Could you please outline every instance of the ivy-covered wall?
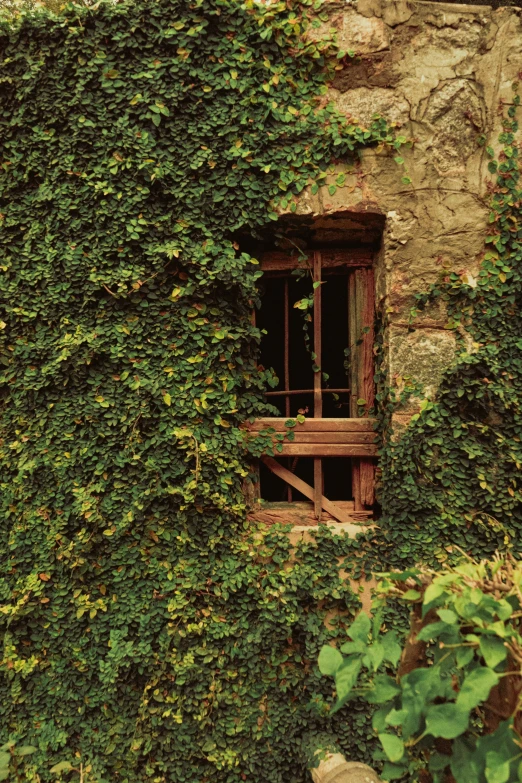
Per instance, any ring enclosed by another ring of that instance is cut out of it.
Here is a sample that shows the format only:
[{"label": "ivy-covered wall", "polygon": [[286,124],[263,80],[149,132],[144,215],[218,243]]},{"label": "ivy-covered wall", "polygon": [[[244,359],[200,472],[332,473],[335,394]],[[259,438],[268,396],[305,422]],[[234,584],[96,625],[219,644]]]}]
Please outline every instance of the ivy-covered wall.
[{"label": "ivy-covered wall", "polygon": [[[313,9],[321,25],[307,29],[311,7],[200,0],[143,0],[4,21],[0,29],[1,275],[0,545],[4,556],[0,579],[3,644],[0,736],[38,747],[21,766],[22,780],[55,781],[54,764],[69,760],[87,783],[122,781],[305,783],[306,744],[317,731],[335,734],[347,756],[367,760],[371,733],[365,709],[354,702],[348,714],[327,718],[332,696],[317,677],[316,654],[326,639],[340,636],[360,604],[344,578],[415,561],[448,557],[455,542],[476,554],[512,543],[520,525],[517,350],[518,277],[509,258],[517,256],[515,149],[508,138],[501,192],[490,218],[486,150],[501,128],[498,100],[510,101],[522,39],[518,12],[446,8],[441,3],[361,2]],[[264,411],[261,392],[267,377],[254,366],[259,336],[249,320],[259,266],[236,243],[237,234],[267,233],[283,213],[346,232],[363,230],[368,212],[385,217],[385,232],[377,266],[380,317],[380,405],[386,446],[381,457],[383,514],[379,527],[358,542],[322,532],[293,551],[286,532],[259,530],[247,522],[243,486],[249,464],[240,423]],[[440,296],[422,312],[415,297],[440,280],[443,271],[457,305],[449,310]],[[328,29],[336,27],[341,50],[357,50],[361,58],[328,56]],[[502,269],[491,256],[479,277],[488,219]],[[417,416],[399,442],[390,447],[389,426],[404,425]],[[459,335],[467,351],[440,381],[459,350]],[[422,412],[408,388],[420,389]]]},{"label": "ivy-covered wall", "polygon": [[[58,18],[40,13],[3,21],[0,30],[1,266],[0,591],[3,643],[0,712],[0,737],[38,748],[20,765],[25,779],[51,781],[55,764],[69,762],[84,781],[303,782],[306,763],[300,746],[307,733],[323,729],[323,694],[314,660],[324,639],[337,636],[359,604],[338,571],[355,544],[325,534],[293,555],[286,534],[262,534],[247,523],[243,486],[249,464],[239,423],[264,409],[261,392],[265,379],[254,363],[260,333],[250,323],[260,266],[235,244],[234,233],[271,230],[279,202],[286,204],[323,173],[333,156],[350,159],[359,147],[392,139],[381,120],[362,130],[320,103],[331,69],[341,60],[327,55],[328,44],[305,39],[308,7],[205,0],[135,0],[86,9],[69,5]],[[351,727],[338,726],[346,748],[355,737],[364,753],[368,730],[363,713],[355,711]],[[326,627],[323,620],[339,608],[345,614]]]}]

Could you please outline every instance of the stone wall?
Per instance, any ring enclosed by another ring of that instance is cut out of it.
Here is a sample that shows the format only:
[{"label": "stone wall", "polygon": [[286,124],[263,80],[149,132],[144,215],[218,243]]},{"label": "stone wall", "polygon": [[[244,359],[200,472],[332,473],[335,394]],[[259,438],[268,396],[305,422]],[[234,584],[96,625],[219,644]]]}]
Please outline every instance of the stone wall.
[{"label": "stone wall", "polygon": [[403,376],[412,376],[424,385],[426,396],[434,395],[444,369],[452,362],[455,351],[455,334],[445,329],[446,319],[440,304],[415,317],[412,330],[408,326],[414,293],[425,291],[445,267],[464,275],[476,275],[483,251],[488,218],[487,195],[487,157],[478,140],[482,134],[493,147],[500,131],[499,102],[511,103],[511,85],[522,68],[522,9],[506,8],[493,11],[490,7],[401,0],[358,0],[354,2],[329,2],[329,21],[313,34],[317,36],[334,27],[341,48],[355,51],[359,56],[337,76],[327,97],[333,100],[341,112],[366,124],[377,112],[401,128],[401,134],[415,141],[412,148],[402,153],[412,185],[403,185],[401,170],[387,151],[367,150],[356,170],[339,165],[331,181],[343,170],[348,172],[346,184],[330,197],[325,187],[314,197],[308,192],[301,198],[298,213],[317,217],[343,213],[346,217],[381,214],[385,219],[383,241],[377,264],[377,296],[379,308],[389,316],[387,335],[390,378],[400,385]]}]

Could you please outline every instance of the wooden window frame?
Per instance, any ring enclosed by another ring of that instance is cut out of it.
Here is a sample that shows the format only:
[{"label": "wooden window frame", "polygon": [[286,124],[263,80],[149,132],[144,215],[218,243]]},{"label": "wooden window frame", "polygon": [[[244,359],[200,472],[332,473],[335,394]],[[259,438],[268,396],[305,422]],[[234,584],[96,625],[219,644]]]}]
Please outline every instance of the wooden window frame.
[{"label": "wooden window frame", "polygon": [[[313,416],[293,428],[294,440],[280,442],[276,456],[312,457],[314,461],[314,487],[309,486],[272,457],[265,456],[261,458],[266,466],[289,485],[288,506],[301,505],[291,503],[291,486],[313,501],[315,519],[321,521],[323,511],[342,522],[352,522],[357,518],[370,516],[374,500],[374,478],[377,449],[375,442],[375,420],[367,416],[374,403],[374,362],[373,358],[375,305],[373,259],[365,250],[313,250],[306,259],[312,270],[314,282],[321,282],[323,270],[337,267],[349,270],[348,279],[348,318],[347,331],[350,353],[349,389],[322,389],[322,371],[315,372],[313,390],[291,390],[289,367],[289,287],[285,284],[284,315],[285,344],[284,349],[284,389],[267,393],[267,397],[284,396],[287,417],[267,417],[258,419],[248,426],[252,433],[272,428],[276,434],[286,431],[285,423],[290,416],[290,395],[304,392],[313,393]],[[352,482],[353,502],[329,501],[323,494],[322,457],[349,457],[352,462]],[[334,392],[350,392],[350,418],[322,418],[322,395]],[[287,273],[300,265],[297,257],[279,252],[263,254],[260,265],[263,272],[274,275]],[[316,365],[321,368],[322,354],[321,313],[321,285],[314,290],[313,327],[313,347]],[[366,400],[364,406],[357,404],[360,399]]]}]

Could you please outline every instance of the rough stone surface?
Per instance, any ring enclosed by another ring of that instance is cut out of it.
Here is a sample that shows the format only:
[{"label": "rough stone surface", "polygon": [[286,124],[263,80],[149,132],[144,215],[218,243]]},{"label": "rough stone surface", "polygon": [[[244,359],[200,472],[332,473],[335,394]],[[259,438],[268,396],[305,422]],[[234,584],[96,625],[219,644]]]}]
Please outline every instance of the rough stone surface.
[{"label": "rough stone surface", "polygon": [[477,149],[477,133],[482,133],[486,128],[486,109],[482,96],[478,94],[477,87],[470,78],[456,78],[441,83],[423,103],[418,119],[425,125],[431,136],[426,147],[431,154],[433,163],[441,173],[464,166],[466,161]]},{"label": "rough stone surface", "polygon": [[357,11],[360,15],[371,18],[372,17],[382,17],[382,5],[381,0],[359,0],[357,4]]},{"label": "rough stone surface", "polygon": [[367,765],[357,762],[352,762],[346,761],[342,755],[337,753],[328,755],[325,760],[321,761],[318,767],[311,770],[313,783],[382,783],[375,772]]},{"label": "rough stone surface", "polygon": [[361,124],[366,125],[370,123],[375,114],[383,115],[390,121],[401,125],[407,122],[409,118],[409,104],[405,99],[397,96],[393,89],[380,87],[357,87],[346,92],[331,94],[331,96],[336,103],[339,110],[344,114],[358,120]]},{"label": "rough stone surface", "polygon": [[390,330],[389,342],[390,346],[390,368],[391,374],[397,386],[401,387],[411,380],[415,380],[423,385],[426,397],[433,397],[439,385],[443,372],[451,363],[455,356],[456,342],[454,333],[450,331],[431,329],[418,329],[410,332],[403,327],[392,326]]},{"label": "rough stone surface", "polygon": [[388,29],[384,22],[378,18],[374,17],[369,19],[359,14],[353,8],[349,8],[342,13],[342,24],[338,36],[339,45],[342,49],[355,51],[359,54],[364,54],[377,52],[389,48],[389,36]]},{"label": "rough stone surface", "polygon": [[383,21],[388,25],[392,27],[407,22],[411,17],[413,13],[413,8],[411,3],[406,0],[389,0],[388,2],[384,2],[382,12]]},{"label": "rough stone surface", "polygon": [[[385,340],[390,381],[408,376],[423,384],[426,397],[434,396],[444,370],[455,359],[455,336],[445,329],[446,315],[442,302],[412,315],[416,293],[423,292],[441,276],[453,270],[467,279],[475,278],[482,258],[488,225],[487,158],[480,137],[496,149],[501,123],[498,104],[512,101],[511,84],[517,80],[522,62],[522,9],[506,8],[493,11],[490,7],[412,0],[357,0],[347,3],[334,0],[328,3],[329,21],[314,33],[314,38],[335,27],[341,47],[358,53],[336,77],[328,96],[342,113],[367,124],[377,112],[401,128],[400,133],[415,143],[401,150],[405,169],[401,170],[387,150],[367,149],[358,164],[338,163],[326,184],[335,184],[337,173],[347,173],[346,185],[330,195],[325,187],[315,196],[304,193],[297,212],[311,221],[342,215],[348,227],[350,214],[357,216],[357,228],[338,236],[355,245],[362,243],[365,216],[381,214],[384,225],[381,249],[376,258],[377,304],[390,322]],[[401,182],[406,172],[412,184]],[[407,418],[414,406],[400,414]]]}]

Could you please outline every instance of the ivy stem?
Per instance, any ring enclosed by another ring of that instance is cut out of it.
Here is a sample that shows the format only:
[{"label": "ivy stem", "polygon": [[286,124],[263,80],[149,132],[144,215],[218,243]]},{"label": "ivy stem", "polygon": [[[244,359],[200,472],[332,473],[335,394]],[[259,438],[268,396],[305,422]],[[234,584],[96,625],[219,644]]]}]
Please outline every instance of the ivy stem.
[{"label": "ivy stem", "polygon": [[423,739],[429,734],[429,732],[425,731],[415,739],[413,739],[409,740],[404,743],[405,747],[412,747],[414,746]]}]

